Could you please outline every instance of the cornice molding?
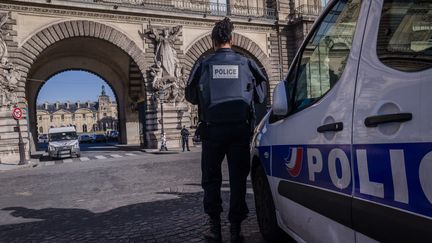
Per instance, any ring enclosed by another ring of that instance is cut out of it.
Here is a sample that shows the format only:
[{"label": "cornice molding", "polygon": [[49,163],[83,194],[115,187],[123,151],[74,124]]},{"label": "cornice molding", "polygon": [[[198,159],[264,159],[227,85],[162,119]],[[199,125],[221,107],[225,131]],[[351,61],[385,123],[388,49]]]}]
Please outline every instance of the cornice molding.
[{"label": "cornice molding", "polygon": [[[152,23],[164,25],[179,25],[195,27],[212,28],[214,25],[214,19],[201,19],[192,17],[188,18],[175,17],[169,18],[165,16],[156,17],[152,16],[136,15],[135,13],[129,14],[115,14],[98,11],[95,9],[80,10],[70,9],[66,9],[51,7],[42,7],[25,5],[9,4],[2,3],[0,6],[0,11],[10,11],[22,13],[24,14],[47,15],[63,17],[80,18],[86,18],[121,22],[141,24],[150,22]],[[275,30],[275,25],[265,25],[258,23],[251,22],[248,24],[240,23],[236,23],[236,29],[247,30],[262,32]]]}]

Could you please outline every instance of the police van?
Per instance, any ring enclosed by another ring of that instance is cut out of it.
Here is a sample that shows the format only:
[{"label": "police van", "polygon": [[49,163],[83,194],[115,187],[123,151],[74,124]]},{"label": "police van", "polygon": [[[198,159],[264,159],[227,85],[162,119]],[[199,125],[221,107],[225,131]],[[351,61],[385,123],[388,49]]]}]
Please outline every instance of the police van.
[{"label": "police van", "polygon": [[269,242],[283,241],[287,235],[300,242],[432,242],[432,0],[340,0],[331,2],[316,21],[293,61],[286,79],[278,84],[274,90],[271,110],[257,127],[252,144],[252,178],[258,219],[261,232]]}]

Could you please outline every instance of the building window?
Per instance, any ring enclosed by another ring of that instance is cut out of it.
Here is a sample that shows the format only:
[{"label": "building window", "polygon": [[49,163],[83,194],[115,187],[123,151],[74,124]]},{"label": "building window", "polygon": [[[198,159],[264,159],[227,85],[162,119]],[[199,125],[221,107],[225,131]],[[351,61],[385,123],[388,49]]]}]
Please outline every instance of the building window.
[{"label": "building window", "polygon": [[42,120],[42,116],[39,116],[39,120]]},{"label": "building window", "polygon": [[86,119],[86,114],[81,115],[83,116],[83,119]]},{"label": "building window", "polygon": [[87,133],[87,126],[85,123],[82,128],[83,128],[83,132],[86,133]]},{"label": "building window", "polygon": [[72,114],[72,120],[75,120],[75,114]]},{"label": "building window", "polygon": [[61,120],[64,121],[65,117],[63,113],[61,116]]},{"label": "building window", "polygon": [[107,115],[107,113],[103,113],[103,117],[106,117]]},{"label": "building window", "polygon": [[43,127],[40,127],[39,129],[39,133],[42,134],[43,134]]},{"label": "building window", "polygon": [[50,122],[53,122],[53,115],[51,115],[50,118]]}]

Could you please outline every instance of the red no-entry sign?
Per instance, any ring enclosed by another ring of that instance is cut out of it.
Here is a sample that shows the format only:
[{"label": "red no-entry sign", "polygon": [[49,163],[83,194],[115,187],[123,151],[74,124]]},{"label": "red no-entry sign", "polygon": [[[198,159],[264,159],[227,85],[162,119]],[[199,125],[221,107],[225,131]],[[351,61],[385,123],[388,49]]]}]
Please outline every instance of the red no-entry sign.
[{"label": "red no-entry sign", "polygon": [[23,117],[23,113],[22,109],[18,108],[14,108],[12,112],[12,115],[14,119],[18,120],[22,118]]}]

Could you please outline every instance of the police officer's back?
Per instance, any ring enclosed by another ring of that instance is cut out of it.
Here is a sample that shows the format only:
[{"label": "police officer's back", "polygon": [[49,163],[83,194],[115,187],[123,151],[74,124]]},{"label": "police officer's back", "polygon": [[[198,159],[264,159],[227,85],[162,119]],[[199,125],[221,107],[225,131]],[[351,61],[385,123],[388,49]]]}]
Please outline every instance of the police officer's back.
[{"label": "police officer's back", "polygon": [[216,53],[204,58],[196,63],[192,71],[186,90],[186,99],[190,102],[199,106],[200,128],[202,143],[202,184],[204,191],[204,211],[210,216],[210,228],[205,237],[221,242],[220,214],[222,210],[222,203],[220,191],[222,181],[221,164],[226,155],[228,161],[230,184],[230,209],[228,217],[231,224],[231,240],[238,243],[241,239],[240,232],[240,224],[247,217],[248,209],[245,201],[246,189],[246,179],[249,173],[249,145],[254,118],[253,101],[261,103],[265,100],[266,88],[266,78],[259,69],[255,62],[235,52],[231,49],[233,25],[228,18],[216,23],[211,35],[216,48]]}]

